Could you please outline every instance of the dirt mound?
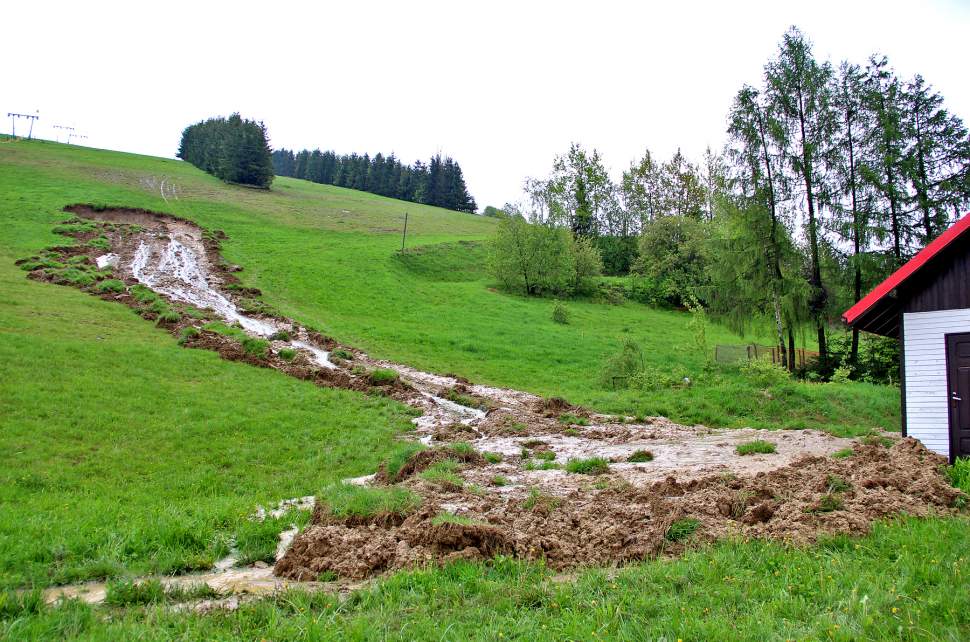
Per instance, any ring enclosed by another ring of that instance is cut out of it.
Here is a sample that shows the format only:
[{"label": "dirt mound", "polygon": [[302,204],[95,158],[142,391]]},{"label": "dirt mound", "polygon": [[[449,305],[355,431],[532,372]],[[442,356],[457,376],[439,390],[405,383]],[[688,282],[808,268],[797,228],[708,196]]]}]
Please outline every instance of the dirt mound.
[{"label": "dirt mound", "polygon": [[[613,481],[604,489],[576,490],[560,498],[532,490],[528,495],[492,492],[483,495],[464,490],[442,490],[412,482],[404,482],[424,495],[423,507],[400,522],[362,526],[319,519],[301,535],[276,567],[277,574],[294,579],[308,579],[328,570],[353,579],[428,562],[445,562],[459,557],[479,560],[500,552],[528,559],[543,559],[552,568],[625,563],[682,550],[687,545],[734,535],[808,543],[825,534],[865,534],[874,520],[898,514],[925,515],[950,511],[961,492],[950,486],[938,468],[946,461],[912,439],[904,439],[892,447],[857,445],[851,458],[805,457],[777,470],[744,477],[721,475],[681,482],[674,477],[643,487]],[[440,449],[417,453],[400,479],[407,479],[418,470],[451,455]],[[459,513],[463,524],[434,522],[444,506]]]}]

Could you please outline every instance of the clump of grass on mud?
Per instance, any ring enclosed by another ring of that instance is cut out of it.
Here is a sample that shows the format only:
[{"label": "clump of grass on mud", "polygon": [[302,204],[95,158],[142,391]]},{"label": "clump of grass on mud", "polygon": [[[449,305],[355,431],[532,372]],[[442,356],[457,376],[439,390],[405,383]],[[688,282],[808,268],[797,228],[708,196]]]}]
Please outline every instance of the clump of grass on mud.
[{"label": "clump of grass on mud", "polygon": [[296,355],[296,350],[289,348],[283,348],[279,350],[278,355],[282,359],[288,361],[292,361]]},{"label": "clump of grass on mud", "polygon": [[477,523],[472,519],[465,516],[456,515],[452,513],[445,512],[437,515],[433,518],[431,522],[433,526],[439,526],[445,524],[453,524],[469,526]]},{"label": "clump of grass on mud", "polygon": [[492,464],[497,464],[503,461],[504,458],[502,454],[497,452],[483,452],[483,457],[487,463]]},{"label": "clump of grass on mud", "polygon": [[647,450],[637,450],[629,456],[627,461],[631,463],[644,463],[653,461],[654,457],[653,453]]},{"label": "clump of grass on mud", "polygon": [[217,597],[219,594],[205,583],[201,583],[186,587],[179,586],[167,587],[163,586],[157,578],[143,581],[119,580],[108,583],[104,603],[113,606],[131,606],[155,604],[166,602],[182,602],[190,600]]},{"label": "clump of grass on mud", "polygon": [[700,525],[699,520],[692,518],[683,518],[673,522],[668,528],[664,536],[666,540],[673,542],[679,541],[685,539],[694,533]]},{"label": "clump of grass on mud", "polygon": [[344,360],[349,361],[353,360],[353,354],[348,351],[344,349],[337,349],[330,352],[330,357]]},{"label": "clump of grass on mud", "polygon": [[185,345],[200,335],[198,329],[192,326],[187,326],[180,331],[178,341],[179,345]]},{"label": "clump of grass on mud", "polygon": [[380,514],[405,515],[417,509],[421,503],[420,496],[406,489],[398,487],[370,487],[341,483],[337,483],[323,489],[317,499],[326,507],[331,516],[340,519],[353,517],[364,518]]},{"label": "clump of grass on mud", "polygon": [[829,493],[838,493],[845,492],[851,489],[851,484],[843,478],[829,473],[826,480],[826,484]]},{"label": "clump of grass on mud", "polygon": [[842,509],[844,505],[841,495],[837,493],[829,492],[822,496],[814,506],[806,508],[804,512],[813,514],[833,512]]},{"label": "clump of grass on mud", "polygon": [[481,400],[473,396],[459,392],[452,387],[445,392],[444,397],[445,398],[453,402],[466,407],[480,409],[485,409],[485,403]]},{"label": "clump of grass on mud", "polygon": [[557,508],[561,504],[561,500],[556,497],[542,493],[539,489],[532,487],[528,496],[521,506],[526,510],[537,510],[549,512]]},{"label": "clump of grass on mud", "polygon": [[609,471],[609,462],[605,458],[599,457],[582,459],[570,459],[566,464],[565,468],[567,472],[577,474],[598,475]]},{"label": "clump of grass on mud", "polygon": [[97,284],[95,291],[99,293],[119,293],[124,291],[125,287],[123,282],[117,279],[106,279]]},{"label": "clump of grass on mud", "polygon": [[491,478],[491,483],[493,486],[500,487],[508,486],[511,482],[510,482],[509,478],[502,475],[496,475]]},{"label": "clump of grass on mud", "polygon": [[464,486],[464,481],[457,473],[460,465],[458,461],[453,459],[446,459],[435,463],[423,471],[419,476],[423,480],[443,486],[460,487]]},{"label": "clump of grass on mud", "polygon": [[589,420],[571,413],[565,413],[559,416],[558,421],[563,424],[572,425],[589,426]]},{"label": "clump of grass on mud", "polygon": [[247,354],[258,356],[266,356],[269,348],[269,343],[267,340],[247,336],[240,342]]},{"label": "clump of grass on mud", "polygon": [[885,436],[873,433],[865,436],[861,438],[861,443],[872,446],[880,446],[886,448],[890,448],[895,443],[893,439]]},{"label": "clump of grass on mud", "polygon": [[754,454],[770,454],[776,452],[776,447],[774,443],[761,440],[755,440],[741,443],[736,446],[736,454],[744,456]]},{"label": "clump of grass on mud", "polygon": [[833,453],[831,457],[838,458],[847,458],[851,457],[854,453],[853,448],[843,448]]},{"label": "clump of grass on mud", "polygon": [[398,381],[399,377],[399,373],[392,369],[379,368],[370,372],[369,377],[368,377],[371,384],[377,386],[390,385]]}]

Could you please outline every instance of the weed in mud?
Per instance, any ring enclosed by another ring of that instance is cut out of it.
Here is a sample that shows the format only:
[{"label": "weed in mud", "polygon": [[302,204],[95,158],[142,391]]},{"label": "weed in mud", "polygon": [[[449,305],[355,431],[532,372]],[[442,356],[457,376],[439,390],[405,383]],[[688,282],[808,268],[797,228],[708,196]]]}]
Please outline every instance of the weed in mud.
[{"label": "weed in mud", "polygon": [[522,507],[526,510],[536,510],[551,511],[557,508],[561,505],[562,500],[556,497],[542,493],[538,488],[531,488],[527,497],[523,502]]},{"label": "weed in mud", "polygon": [[178,340],[178,344],[183,346],[199,336],[200,334],[199,330],[192,326],[187,326],[180,331]]},{"label": "weed in mud", "polygon": [[816,505],[805,509],[805,512],[810,513],[825,513],[832,512],[843,509],[844,503],[840,495],[836,493],[827,493],[820,498]]},{"label": "weed in mud", "polygon": [[540,439],[531,439],[520,442],[524,448],[531,449],[536,448],[547,445],[547,442]]},{"label": "weed in mud", "polygon": [[240,342],[246,353],[255,356],[264,357],[268,354],[269,344],[267,340],[247,336]]},{"label": "weed in mud", "polygon": [[955,459],[953,465],[944,467],[944,473],[954,487],[958,488],[964,492],[970,494],[970,458],[964,457]]},{"label": "weed in mud", "polygon": [[554,452],[550,450],[541,450],[533,452],[533,456],[537,459],[545,461],[553,461],[556,457]]},{"label": "weed in mud", "polygon": [[889,448],[893,446],[895,442],[893,439],[885,436],[873,433],[874,434],[869,434],[862,437],[861,442],[866,445],[875,446],[880,446],[885,448]]},{"label": "weed in mud", "polygon": [[328,569],[323,571],[319,573],[316,579],[317,582],[326,583],[334,582],[339,578],[336,572]]},{"label": "weed in mud", "polygon": [[498,452],[483,452],[483,457],[487,463],[492,464],[497,464],[503,461],[503,455]]},{"label": "weed in mud", "polygon": [[562,468],[562,466],[551,460],[541,460],[537,462],[530,460],[525,463],[524,469],[528,471],[534,471],[557,470]]},{"label": "weed in mud", "polygon": [[289,332],[285,330],[279,330],[272,334],[269,338],[270,341],[280,341],[287,342],[291,340],[291,336]]},{"label": "weed in mud", "polygon": [[178,323],[181,319],[181,315],[177,312],[170,309],[166,311],[159,314],[156,320],[156,323],[161,324],[166,323],[171,324]]},{"label": "weed in mud", "polygon": [[481,485],[472,483],[465,486],[465,490],[470,493],[477,496],[484,496],[486,491]]},{"label": "weed in mud", "polygon": [[851,489],[851,484],[843,478],[837,475],[829,474],[826,479],[826,485],[829,494],[845,492]]},{"label": "weed in mud", "polygon": [[832,454],[832,457],[837,458],[848,458],[853,456],[854,452],[852,448],[848,447],[849,448],[844,448],[837,451]]},{"label": "weed in mud", "polygon": [[577,437],[581,434],[579,430],[572,427],[570,427],[563,430],[562,433],[563,435],[571,437]]},{"label": "weed in mud", "polygon": [[606,490],[609,486],[609,482],[604,479],[600,479],[593,483],[593,488],[597,490]]},{"label": "weed in mud", "polygon": [[445,398],[455,403],[466,407],[480,409],[484,409],[485,404],[477,398],[466,394],[461,393],[452,388],[444,393]]},{"label": "weed in mud", "polygon": [[695,532],[700,527],[700,521],[693,518],[683,518],[677,520],[670,524],[664,536],[666,540],[673,542],[679,541],[687,538]]},{"label": "weed in mud", "polygon": [[115,279],[108,279],[102,281],[95,286],[95,291],[99,293],[119,293],[124,291],[125,287],[122,281]]},{"label": "weed in mud", "polygon": [[365,518],[380,514],[406,515],[418,508],[422,499],[416,494],[406,489],[398,487],[370,487],[351,484],[337,483],[324,488],[317,500],[324,505],[331,516],[340,519],[351,517]]},{"label": "weed in mud", "polygon": [[751,441],[741,443],[736,446],[736,453],[742,456],[754,454],[771,454],[776,452],[776,444],[762,440],[753,440]]},{"label": "weed in mud", "polygon": [[423,471],[419,476],[423,480],[436,484],[444,486],[463,487],[464,481],[457,473],[460,466],[459,462],[453,459],[447,459],[435,463]]},{"label": "weed in mud", "polygon": [[558,421],[563,424],[571,425],[588,426],[590,421],[584,417],[580,417],[572,413],[565,413],[559,416]]},{"label": "weed in mud", "polygon": [[493,486],[500,487],[508,486],[511,482],[508,477],[501,475],[496,475],[491,478],[491,483]]},{"label": "weed in mud", "polygon": [[278,356],[282,359],[286,361],[292,361],[295,357],[297,353],[296,350],[289,348],[281,348],[278,352]]},{"label": "weed in mud", "polygon": [[433,526],[439,526],[445,524],[452,524],[469,526],[477,523],[472,519],[465,516],[456,515],[452,513],[445,512],[437,515],[433,518],[431,522]]},{"label": "weed in mud", "polygon": [[357,376],[362,376],[367,374],[367,370],[365,366],[359,364],[352,366],[351,373]]},{"label": "weed in mud", "polygon": [[627,462],[632,463],[644,463],[653,461],[654,457],[653,452],[646,450],[637,450],[627,458]]},{"label": "weed in mud", "polygon": [[474,448],[467,442],[456,442],[450,446],[451,450],[455,453],[459,455],[465,455],[463,456],[471,455],[476,452]]},{"label": "weed in mud", "polygon": [[570,473],[579,474],[596,475],[608,472],[609,468],[609,463],[607,459],[600,457],[582,459],[571,459],[566,463],[565,470]]},{"label": "weed in mud", "polygon": [[742,489],[735,494],[730,507],[730,516],[736,520],[741,518],[744,514],[750,501],[756,495],[753,491]]},{"label": "weed in mud", "polygon": [[369,380],[372,385],[379,386],[392,384],[398,381],[399,377],[399,373],[392,369],[377,368],[369,373]]},{"label": "weed in mud", "polygon": [[348,361],[352,361],[354,357],[352,353],[347,350],[338,348],[338,349],[332,351],[330,354],[331,357]]}]

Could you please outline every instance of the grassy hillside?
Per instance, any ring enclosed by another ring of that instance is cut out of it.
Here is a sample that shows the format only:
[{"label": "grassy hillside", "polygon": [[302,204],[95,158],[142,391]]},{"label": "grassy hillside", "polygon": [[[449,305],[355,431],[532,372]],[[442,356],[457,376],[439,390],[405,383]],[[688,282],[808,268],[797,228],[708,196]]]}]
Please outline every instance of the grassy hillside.
[{"label": "grassy hillside", "polygon": [[[898,391],[880,386],[787,384],[766,392],[731,368],[706,368],[681,315],[630,304],[569,303],[570,325],[551,323],[552,302],[509,296],[495,291],[481,266],[494,221],[337,188],[280,178],[270,192],[228,186],[180,162],[45,143],[0,141],[0,588],[39,586],[78,580],[204,567],[224,553],[233,537],[250,560],[266,556],[289,517],[257,526],[246,518],[258,504],[313,493],[333,479],[370,472],[408,426],[409,410],[398,404],[328,389],[177,346],[171,337],[124,308],[67,288],[29,281],[13,262],[61,239],[50,232],[68,202],[109,203],[171,212],[227,232],[226,258],[246,267],[240,276],[280,311],[377,355],[483,382],[564,396],[606,411],[664,414],[681,421],[730,426],[817,427],[848,434],[897,425]],[[535,564],[466,565],[402,574],[344,601],[288,593],[229,614],[185,616],[157,606],[93,609],[76,604],[45,612],[27,596],[0,593],[0,638],[172,639],[293,638],[371,639],[628,638],[917,638],[928,633],[957,640],[967,633],[970,597],[955,591],[970,540],[965,519],[905,521],[862,541],[843,540],[815,549],[732,542],[673,561],[649,562],[615,574],[592,569],[565,582]],[[647,393],[606,390],[596,382],[599,364],[627,336],[642,344],[649,365],[673,377],[691,376],[692,387],[666,387]],[[398,256],[403,211],[408,210],[410,251]],[[709,342],[740,342],[723,328],[710,327]]]},{"label": "grassy hillside", "polygon": [[[60,218],[61,206],[78,201],[131,205],[173,212],[230,234],[224,249],[229,259],[244,266],[243,281],[264,291],[266,300],[283,312],[376,355],[435,371],[456,373],[478,382],[520,388],[546,395],[555,395],[608,412],[667,416],[677,421],[718,426],[815,427],[851,434],[898,426],[898,393],[882,386],[792,384],[768,395],[730,368],[705,368],[706,355],[697,350],[683,313],[657,310],[633,303],[613,306],[586,301],[570,302],[571,324],[562,325],[551,322],[552,301],[516,297],[496,291],[481,265],[485,258],[480,246],[467,244],[489,237],[494,220],[388,199],[355,191],[279,177],[270,192],[226,185],[178,161],[36,143],[0,143],[1,220],[38,234]],[[603,387],[597,379],[602,362],[628,337],[643,346],[646,363],[677,382],[689,376],[692,386],[663,386],[649,392],[615,391]],[[0,241],[21,255],[36,249],[32,244],[15,242],[19,232],[6,227]],[[714,325],[707,330],[709,345],[744,341],[725,329]],[[409,212],[408,252],[399,256],[404,211]],[[168,203],[162,197],[162,179],[166,181]],[[179,200],[170,193],[175,184]]]}]

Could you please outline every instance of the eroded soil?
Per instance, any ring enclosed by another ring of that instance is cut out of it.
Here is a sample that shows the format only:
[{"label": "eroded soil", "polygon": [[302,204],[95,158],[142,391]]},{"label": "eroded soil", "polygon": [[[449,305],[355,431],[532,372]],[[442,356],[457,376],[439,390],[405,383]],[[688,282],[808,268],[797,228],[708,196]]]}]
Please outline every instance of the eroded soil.
[{"label": "eroded soil", "polygon": [[[318,384],[390,396],[419,410],[412,437],[431,447],[390,476],[385,472],[351,481],[363,485],[401,485],[419,494],[423,503],[413,514],[352,521],[334,519],[328,506],[317,503],[312,524],[281,550],[274,574],[297,581],[314,581],[323,573],[354,579],[428,562],[487,558],[500,553],[545,561],[554,568],[625,563],[679,550],[688,545],[734,534],[810,543],[822,533],[865,533],[874,520],[899,513],[919,515],[950,510],[959,494],[938,472],[943,459],[909,438],[891,445],[866,445],[818,431],[721,430],[676,424],[660,417],[644,420],[595,414],[560,399],[545,399],[528,393],[473,384],[458,377],[427,373],[399,364],[374,359],[271,310],[259,300],[259,290],[243,287],[235,275],[242,268],[225,264],[219,253],[220,232],[206,232],[193,223],[167,215],[125,208],[97,209],[82,205],[66,208],[81,220],[95,223],[71,234],[78,244],[49,249],[45,254],[22,262],[33,278],[74,285],[132,307],[179,338],[186,347],[216,350],[225,358],[273,368]],[[237,570],[238,581],[258,589],[279,586],[269,568]],[[458,481],[429,482],[421,472],[443,460],[453,460]],[[775,453],[741,456],[735,447],[756,438],[775,444]],[[567,472],[571,461],[601,458],[599,475]],[[94,282],[67,279],[64,266],[73,261],[93,275]],[[149,304],[132,294],[139,283],[160,295],[165,305]],[[238,337],[211,330],[213,320],[239,328]],[[123,281],[122,291],[107,291],[100,285],[109,277]],[[399,378],[390,382],[373,376],[377,369],[395,370]],[[833,458],[832,454],[852,447],[851,457]],[[248,336],[266,342],[255,346],[239,338]],[[238,583],[223,589],[244,590]]]}]

